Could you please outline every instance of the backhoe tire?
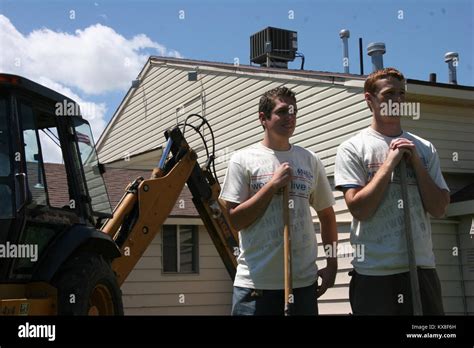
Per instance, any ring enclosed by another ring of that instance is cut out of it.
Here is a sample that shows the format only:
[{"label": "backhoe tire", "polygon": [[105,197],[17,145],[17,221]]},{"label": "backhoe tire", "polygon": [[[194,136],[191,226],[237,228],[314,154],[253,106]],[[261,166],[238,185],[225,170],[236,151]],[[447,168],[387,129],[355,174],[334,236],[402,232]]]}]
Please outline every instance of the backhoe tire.
[{"label": "backhoe tire", "polygon": [[117,283],[116,277],[111,267],[110,262],[106,261],[103,256],[92,252],[82,251],[73,256],[62,266],[53,280],[53,285],[57,288],[58,306],[58,315],[123,315],[123,307],[121,291]]}]

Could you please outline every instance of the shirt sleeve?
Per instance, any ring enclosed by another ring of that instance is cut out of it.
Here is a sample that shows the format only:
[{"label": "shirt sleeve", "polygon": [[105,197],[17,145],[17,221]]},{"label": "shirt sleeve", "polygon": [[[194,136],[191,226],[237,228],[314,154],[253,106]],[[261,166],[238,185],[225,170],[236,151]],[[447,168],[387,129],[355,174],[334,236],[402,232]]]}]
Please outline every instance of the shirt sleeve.
[{"label": "shirt sleeve", "polygon": [[224,181],[220,195],[220,198],[227,201],[237,203],[241,203],[245,201],[249,198],[249,192],[250,180],[249,175],[243,166],[235,160],[231,159],[228,165]]},{"label": "shirt sleeve", "polygon": [[334,197],[325,171],[324,166],[321,161],[317,156],[314,156],[315,162],[315,169],[314,171],[315,175],[312,192],[310,194],[310,204],[316,211],[320,211],[325,209],[335,204]]},{"label": "shirt sleeve", "polygon": [[367,183],[367,175],[361,158],[351,146],[346,144],[343,144],[338,147],[335,164],[335,189],[340,190],[348,185],[355,185],[359,187],[364,187]]},{"label": "shirt sleeve", "polygon": [[431,158],[428,164],[428,170],[429,174],[438,187],[445,190],[450,191],[448,186],[446,183],[441,171],[439,157],[437,151],[433,145],[431,144],[431,148],[432,154]]}]

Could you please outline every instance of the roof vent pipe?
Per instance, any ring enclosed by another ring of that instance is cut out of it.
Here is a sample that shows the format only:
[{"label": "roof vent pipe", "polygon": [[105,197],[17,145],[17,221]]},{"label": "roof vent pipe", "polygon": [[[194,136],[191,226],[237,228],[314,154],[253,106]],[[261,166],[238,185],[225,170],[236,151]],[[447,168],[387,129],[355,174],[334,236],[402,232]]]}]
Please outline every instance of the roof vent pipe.
[{"label": "roof vent pipe", "polygon": [[349,63],[348,44],[348,39],[350,36],[350,31],[346,29],[344,29],[339,32],[339,35],[343,42],[343,61],[344,73],[348,74],[349,72]]},{"label": "roof vent pipe", "polygon": [[383,69],[383,54],[385,54],[386,53],[385,44],[381,42],[378,42],[374,43],[370,43],[367,47],[367,51],[368,55],[372,57],[372,63],[373,71],[377,71],[378,70]]},{"label": "roof vent pipe", "polygon": [[448,63],[449,73],[449,83],[452,84],[457,84],[457,80],[456,71],[459,59],[459,56],[457,52],[447,52],[444,57],[446,62]]}]

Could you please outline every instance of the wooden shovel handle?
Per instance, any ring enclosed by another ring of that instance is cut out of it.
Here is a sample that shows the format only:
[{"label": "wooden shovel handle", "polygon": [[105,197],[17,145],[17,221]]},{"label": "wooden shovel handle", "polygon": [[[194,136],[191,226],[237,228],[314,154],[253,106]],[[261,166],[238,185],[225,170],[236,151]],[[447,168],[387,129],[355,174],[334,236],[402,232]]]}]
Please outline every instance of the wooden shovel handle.
[{"label": "wooden shovel handle", "polygon": [[289,201],[289,187],[288,185],[284,187],[283,194],[283,208],[284,230],[284,256],[285,294],[285,306],[284,310],[285,316],[291,315],[293,304],[292,274],[291,265],[291,249],[290,226]]}]

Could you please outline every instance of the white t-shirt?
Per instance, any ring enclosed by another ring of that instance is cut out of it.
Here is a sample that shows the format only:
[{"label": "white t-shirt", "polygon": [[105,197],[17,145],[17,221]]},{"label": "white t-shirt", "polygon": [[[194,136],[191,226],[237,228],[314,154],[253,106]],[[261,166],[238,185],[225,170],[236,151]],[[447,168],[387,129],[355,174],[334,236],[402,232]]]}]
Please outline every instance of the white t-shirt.
[{"label": "white t-shirt", "polygon": [[[351,228],[351,242],[357,250],[364,250],[364,255],[360,255],[351,262],[358,273],[366,275],[387,275],[408,272],[408,258],[405,233],[403,204],[400,181],[399,165],[392,174],[385,194],[375,212],[369,219],[362,221],[354,219]],[[413,142],[422,161],[429,174],[439,188],[449,190],[441,172],[438,155],[433,145],[429,142],[411,133],[405,132],[396,137],[388,137],[368,127],[339,146],[337,153],[335,171],[335,187],[341,191],[343,187],[366,186],[387,157],[390,143],[394,138],[405,138]],[[417,266],[434,269],[435,265],[431,235],[431,228],[429,216],[424,210],[415,175],[413,168],[407,163],[407,177],[409,206],[412,224],[412,231]]]},{"label": "white t-shirt", "polygon": [[[292,180],[289,192],[290,206],[290,232],[291,236],[293,287],[298,288],[312,285],[317,280],[317,267],[315,262],[317,255],[317,243],[310,208],[310,204],[317,211],[330,207],[335,203],[329,183],[326,176],[323,164],[315,154],[301,147],[293,145],[289,151],[274,151],[259,143],[235,153],[230,159],[220,198],[230,202],[241,203],[249,199],[264,185],[269,182],[277,168],[284,162],[288,162],[292,170]],[[234,285],[242,287],[260,289],[284,289],[283,225],[282,193],[274,195],[264,214],[251,225],[239,232],[240,253],[238,257],[238,265]]]}]

